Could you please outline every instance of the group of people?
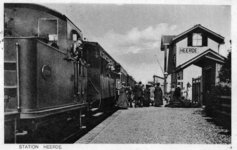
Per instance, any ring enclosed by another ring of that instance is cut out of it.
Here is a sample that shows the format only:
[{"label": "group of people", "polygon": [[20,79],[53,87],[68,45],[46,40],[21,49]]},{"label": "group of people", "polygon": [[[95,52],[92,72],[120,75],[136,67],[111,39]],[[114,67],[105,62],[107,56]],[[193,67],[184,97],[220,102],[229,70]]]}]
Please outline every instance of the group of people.
[{"label": "group of people", "polygon": [[154,85],[146,85],[146,87],[145,88],[141,81],[140,83],[136,83],[134,87],[129,86],[131,85],[125,86],[125,83],[122,83],[122,87],[119,90],[119,95],[117,103],[117,107],[126,109],[129,107],[133,107],[133,102],[135,108],[140,107],[149,107],[150,105],[158,107],[159,106],[163,105],[163,93],[161,88],[160,87],[160,83],[158,83]]}]

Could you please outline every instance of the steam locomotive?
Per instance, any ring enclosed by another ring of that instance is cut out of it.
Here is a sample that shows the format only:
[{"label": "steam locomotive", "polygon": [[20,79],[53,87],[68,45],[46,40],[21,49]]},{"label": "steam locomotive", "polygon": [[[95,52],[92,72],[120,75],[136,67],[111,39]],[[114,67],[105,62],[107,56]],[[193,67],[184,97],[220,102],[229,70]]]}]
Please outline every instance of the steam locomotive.
[{"label": "steam locomotive", "polygon": [[4,117],[4,127],[5,143],[10,143],[27,142],[31,143],[44,142],[55,142],[55,136],[61,137],[68,136],[64,131],[72,129],[81,130],[83,117],[87,116],[88,112],[105,112],[115,105],[117,96],[117,91],[121,82],[124,82],[133,86],[135,81],[132,77],[128,75],[125,69],[117,62],[96,42],[85,41],[81,30],[67,17],[56,11],[40,5],[34,4],[27,4],[5,3],[4,6]]}]

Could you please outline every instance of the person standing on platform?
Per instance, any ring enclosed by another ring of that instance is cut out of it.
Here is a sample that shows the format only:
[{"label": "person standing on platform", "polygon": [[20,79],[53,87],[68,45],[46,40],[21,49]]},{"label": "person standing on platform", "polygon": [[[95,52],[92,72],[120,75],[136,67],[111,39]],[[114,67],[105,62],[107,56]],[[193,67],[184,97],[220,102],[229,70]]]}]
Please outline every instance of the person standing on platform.
[{"label": "person standing on platform", "polygon": [[186,92],[184,86],[181,91],[181,100],[185,100],[186,96]]},{"label": "person standing on platform", "polygon": [[136,83],[133,88],[133,96],[134,94],[133,99],[135,103],[135,109],[137,107],[138,103],[137,90],[138,92],[138,83]]},{"label": "person standing on platform", "polygon": [[171,105],[174,101],[174,92],[175,90],[174,85],[172,85],[170,93],[171,94],[170,97],[170,103]]},{"label": "person standing on platform", "polygon": [[174,100],[177,101],[175,102],[180,101],[181,93],[181,89],[179,84],[175,89],[174,94]]},{"label": "person standing on platform", "polygon": [[144,97],[143,106],[149,107],[150,103],[150,90],[148,85],[146,85],[146,89],[144,91]]},{"label": "person standing on platform", "polygon": [[157,83],[157,87],[156,85],[154,93],[155,98],[154,96],[155,104],[156,108],[157,107],[161,105],[163,105],[163,98],[162,89],[160,87],[160,83]]},{"label": "person standing on platform", "polygon": [[128,108],[129,104],[127,97],[125,85],[125,84],[123,81],[121,89],[118,91],[120,92],[117,104],[117,107],[121,108],[126,109]]},{"label": "person standing on platform", "polygon": [[138,85],[135,86],[134,90],[136,99],[135,106],[136,107],[137,107],[141,106],[142,92],[143,92],[142,89],[141,83],[142,85],[141,80],[138,84]]},{"label": "person standing on platform", "polygon": [[143,107],[144,103],[144,91],[145,89],[144,84],[139,85],[141,86],[141,90],[142,94],[140,101],[140,107]]},{"label": "person standing on platform", "polygon": [[150,97],[151,105],[154,106],[154,92],[155,88],[153,83],[150,88]]},{"label": "person standing on platform", "polygon": [[118,100],[120,93],[119,94],[121,87],[122,89],[122,83],[120,82],[118,82],[116,86],[116,102],[118,102]]},{"label": "person standing on platform", "polygon": [[131,108],[133,107],[132,102],[133,101],[132,98],[132,90],[130,85],[129,83],[126,89],[127,96],[128,100],[129,103]]}]

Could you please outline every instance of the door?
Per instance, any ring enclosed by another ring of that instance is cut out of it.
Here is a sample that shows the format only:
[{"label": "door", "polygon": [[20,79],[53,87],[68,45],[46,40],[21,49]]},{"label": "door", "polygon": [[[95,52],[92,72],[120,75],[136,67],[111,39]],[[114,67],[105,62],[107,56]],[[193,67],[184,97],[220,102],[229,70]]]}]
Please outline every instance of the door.
[{"label": "door", "polygon": [[196,103],[202,103],[202,96],[200,95],[202,95],[201,91],[201,87],[202,77],[197,77],[199,78],[193,78],[192,81],[192,101]]},{"label": "door", "polygon": [[204,84],[205,88],[206,93],[207,91],[210,92],[211,90],[211,76],[212,78],[211,73],[211,68],[206,70],[205,71],[205,86]]},{"label": "door", "polygon": [[210,93],[212,88],[211,89],[212,85],[211,87],[212,83],[212,79],[211,70],[213,69],[209,68],[205,70],[205,74],[204,87],[204,93],[205,97],[203,101],[204,106],[206,103],[207,98],[207,94]]}]

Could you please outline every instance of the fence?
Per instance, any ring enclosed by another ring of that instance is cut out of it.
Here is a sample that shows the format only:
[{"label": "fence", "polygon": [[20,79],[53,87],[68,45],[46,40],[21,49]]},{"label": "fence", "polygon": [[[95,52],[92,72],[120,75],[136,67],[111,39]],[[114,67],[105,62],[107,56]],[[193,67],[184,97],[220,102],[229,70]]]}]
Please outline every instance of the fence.
[{"label": "fence", "polygon": [[220,123],[229,127],[231,126],[231,96],[220,96],[218,99],[217,109],[215,111],[217,116],[216,117],[218,118],[216,118],[219,123],[220,121]]}]

